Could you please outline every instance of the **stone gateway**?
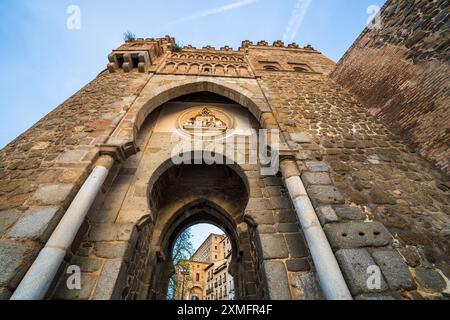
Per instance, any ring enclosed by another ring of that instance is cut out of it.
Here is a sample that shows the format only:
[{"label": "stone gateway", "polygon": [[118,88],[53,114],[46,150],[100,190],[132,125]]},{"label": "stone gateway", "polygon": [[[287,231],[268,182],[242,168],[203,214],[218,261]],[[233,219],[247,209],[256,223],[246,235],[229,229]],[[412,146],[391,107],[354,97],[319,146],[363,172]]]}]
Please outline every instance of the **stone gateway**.
[{"label": "stone gateway", "polygon": [[[175,272],[171,255],[175,240],[183,230],[198,223],[211,223],[221,228],[229,239],[231,252],[228,270],[234,282],[234,292],[236,300],[346,299],[369,300],[400,299],[444,299],[449,297],[450,257],[450,184],[448,176],[448,131],[442,130],[441,121],[450,117],[440,97],[430,119],[426,110],[415,123],[400,97],[405,84],[397,86],[395,92],[385,91],[384,101],[373,99],[382,90],[363,73],[354,70],[368,51],[375,71],[378,57],[387,51],[402,62],[408,61],[419,71],[419,64],[435,57],[433,77],[448,76],[448,52],[435,51],[436,57],[419,50],[420,39],[390,39],[399,48],[407,47],[412,60],[407,60],[390,44],[374,40],[366,51],[356,44],[338,65],[311,47],[292,44],[244,41],[239,49],[188,46],[180,50],[172,37],[156,39],[131,39],[110,54],[108,68],[85,87],[0,151],[0,299],[131,300],[166,299],[169,279]],[[435,30],[449,26],[437,21],[439,12],[428,7],[442,8],[445,1],[412,1],[408,11],[395,1],[389,1],[382,10],[381,19],[395,30],[400,27],[391,18],[413,24],[416,19],[402,16],[406,12],[429,10],[421,18],[437,24]],[[251,136],[262,129],[275,133],[276,137],[262,143],[279,165],[273,175],[264,174],[265,163],[247,161],[252,149]],[[236,148],[226,152],[211,152],[220,162],[208,163],[204,155],[212,142],[223,146],[229,138],[234,140]],[[194,163],[173,163],[173,152],[181,141],[194,142],[192,152],[177,152],[179,156],[192,155]],[[67,288],[68,270],[78,265],[81,275],[81,286],[78,291]],[[427,83],[408,81],[406,101],[416,86],[431,96],[435,88]],[[425,131],[422,125],[437,119],[437,127]],[[376,115],[389,114],[389,118],[375,119],[369,111]],[[398,121],[400,126],[394,135],[390,130]],[[182,313],[205,311],[181,309]],[[366,30],[362,41],[373,34]],[[386,103],[401,103],[400,109]]]}]

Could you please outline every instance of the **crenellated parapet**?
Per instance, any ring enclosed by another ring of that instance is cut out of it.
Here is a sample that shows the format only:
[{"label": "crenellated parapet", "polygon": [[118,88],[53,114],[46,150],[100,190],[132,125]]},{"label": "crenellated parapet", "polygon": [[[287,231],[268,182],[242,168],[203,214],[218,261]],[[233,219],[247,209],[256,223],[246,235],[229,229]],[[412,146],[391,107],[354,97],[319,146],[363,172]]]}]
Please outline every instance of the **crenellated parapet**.
[{"label": "crenellated parapet", "polygon": [[214,47],[210,45],[203,46],[202,49],[199,49],[190,44],[187,45],[182,48],[182,51],[201,51],[205,52],[224,53],[232,53],[239,54],[239,51],[236,51],[231,47],[227,45],[224,46],[219,49],[217,49]]},{"label": "crenellated parapet", "polygon": [[[124,72],[130,72],[136,70],[141,73],[152,72],[163,74],[202,75],[253,78],[254,74],[248,62],[248,50],[261,48],[265,50],[275,49],[282,50],[284,49],[293,51],[304,52],[319,53],[312,46],[308,45],[302,48],[297,43],[286,44],[280,40],[275,41],[270,45],[268,41],[262,40],[255,45],[252,41],[247,40],[242,42],[242,46],[237,50],[227,45],[223,46],[218,49],[216,47],[209,45],[204,46],[200,49],[190,44],[183,47],[177,45],[174,38],[167,36],[163,38],[139,38],[127,40],[125,43],[111,53],[108,57],[109,62],[108,69],[111,73],[121,68]],[[271,67],[273,69],[282,70],[277,66],[272,66],[266,63],[264,69]],[[302,72],[306,71],[310,71],[310,68],[304,68],[301,62]],[[292,63],[299,64],[291,61],[289,67],[284,69],[288,70],[292,69]],[[259,68],[258,63],[255,68]]]},{"label": "crenellated parapet", "polygon": [[242,44],[240,50],[244,50],[250,48],[255,48],[259,47],[264,48],[279,48],[294,49],[305,50],[313,52],[317,52],[311,45],[307,45],[302,48],[296,43],[291,43],[286,45],[283,41],[280,40],[274,41],[271,46],[268,41],[264,40],[258,41],[255,45],[252,41],[248,40],[246,40],[242,42]]}]

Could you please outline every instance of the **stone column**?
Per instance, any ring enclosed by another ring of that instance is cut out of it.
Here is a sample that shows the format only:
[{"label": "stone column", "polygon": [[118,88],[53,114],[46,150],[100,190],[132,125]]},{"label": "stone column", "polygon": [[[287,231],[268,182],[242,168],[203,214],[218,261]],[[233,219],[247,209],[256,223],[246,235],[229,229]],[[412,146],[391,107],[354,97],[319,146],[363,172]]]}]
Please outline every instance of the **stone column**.
[{"label": "stone column", "polygon": [[309,247],[325,298],[329,300],[353,300],[342,274],[334,254],[324,232],[301,179],[298,167],[293,157],[286,157],[281,159],[280,163],[282,175],[291,198],[302,228]]}]

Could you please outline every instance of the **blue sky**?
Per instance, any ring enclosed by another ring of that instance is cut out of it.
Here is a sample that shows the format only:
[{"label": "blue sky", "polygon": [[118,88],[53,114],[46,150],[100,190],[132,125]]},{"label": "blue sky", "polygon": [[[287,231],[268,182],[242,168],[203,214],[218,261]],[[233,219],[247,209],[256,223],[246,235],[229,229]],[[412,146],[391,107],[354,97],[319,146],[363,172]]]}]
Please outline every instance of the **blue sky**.
[{"label": "blue sky", "polygon": [[[280,39],[293,39],[301,45],[311,44],[330,58],[337,61],[363,30],[369,16],[366,9],[371,5],[382,5],[385,0],[174,0],[131,0],[127,1],[107,0],[0,0],[0,36],[1,40],[0,63],[0,149],[85,85],[106,67],[108,52],[120,45],[125,31],[130,30],[139,37],[157,37],[169,34],[184,44],[191,44],[198,47],[209,44],[219,48],[225,44],[237,49],[243,40],[266,40],[270,42]],[[81,29],[69,30],[67,26],[67,8],[71,5],[77,5],[81,11]]]},{"label": "blue sky", "polygon": [[223,235],[221,234],[226,234],[222,230],[212,225],[208,224],[197,224],[190,228],[193,236],[192,241],[195,250],[197,250],[204,241],[208,238],[211,233]]}]

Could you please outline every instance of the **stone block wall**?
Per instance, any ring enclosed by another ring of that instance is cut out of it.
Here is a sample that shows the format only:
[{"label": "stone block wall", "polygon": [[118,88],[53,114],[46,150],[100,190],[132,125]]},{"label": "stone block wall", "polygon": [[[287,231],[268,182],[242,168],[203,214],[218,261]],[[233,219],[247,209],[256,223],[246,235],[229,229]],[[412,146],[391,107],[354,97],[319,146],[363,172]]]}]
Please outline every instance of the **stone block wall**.
[{"label": "stone block wall", "polygon": [[[315,275],[313,263],[297,218],[287,191],[283,185],[282,179],[278,177],[266,177],[260,181],[262,194],[260,198],[253,199],[259,202],[266,202],[259,211],[257,206],[250,203],[246,214],[253,219],[255,227],[250,229],[250,242],[252,249],[252,259],[257,277],[257,286],[264,289],[259,293],[259,298],[279,300],[305,300],[322,299],[321,291]],[[266,284],[260,287],[261,283]]]},{"label": "stone block wall", "polygon": [[6,299],[16,287],[39,251],[45,243],[74,197],[77,191],[87,177],[98,154],[98,146],[106,141],[114,128],[124,115],[148,79],[149,75],[134,73],[127,74],[119,73],[113,75],[103,72],[93,81],[41,120],[35,125],[0,151],[0,291]]},{"label": "stone block wall", "polygon": [[[446,178],[427,161],[408,147],[370,114],[357,100],[324,72],[293,72],[289,70],[260,70],[255,72],[259,77],[259,83],[291,148],[298,149],[296,156],[308,192],[332,245],[352,293],[356,299],[408,299],[444,297],[448,292],[444,276],[449,277],[449,220],[448,215],[450,201]],[[374,291],[367,288],[366,266],[379,265],[384,277],[380,289]],[[249,61],[259,60],[262,53],[258,48],[249,47]],[[311,61],[307,56],[303,57],[305,63],[313,67],[316,59],[327,61],[316,54],[311,54]],[[292,60],[297,59],[298,55],[279,48],[285,59]],[[355,268],[355,261],[360,261],[362,268]],[[330,60],[328,69],[334,67]],[[397,279],[391,275],[397,274]]]},{"label": "stone block wall", "polygon": [[389,0],[381,11],[380,28],[367,28],[340,61],[332,75],[336,81],[355,96],[364,106],[373,115],[390,129],[404,138],[423,156],[434,163],[448,175],[450,171],[450,98],[448,94],[450,87],[449,43],[450,23],[449,0],[423,0],[419,1]]}]

